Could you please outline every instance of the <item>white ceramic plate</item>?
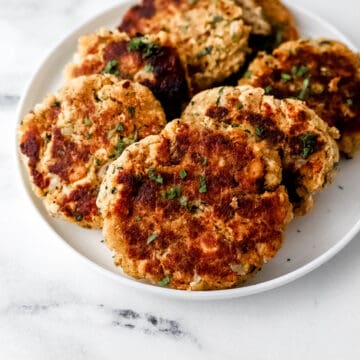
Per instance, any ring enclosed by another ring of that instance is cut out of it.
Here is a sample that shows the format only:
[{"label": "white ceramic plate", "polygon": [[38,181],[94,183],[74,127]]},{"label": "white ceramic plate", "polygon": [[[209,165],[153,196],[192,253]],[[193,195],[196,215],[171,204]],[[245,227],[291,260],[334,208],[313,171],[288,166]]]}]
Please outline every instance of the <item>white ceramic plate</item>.
[{"label": "white ceramic plate", "polygon": [[[324,192],[317,196],[315,208],[310,215],[297,219],[291,223],[285,234],[285,243],[278,254],[250,283],[240,288],[215,291],[187,292],[158,287],[129,278],[113,265],[111,254],[102,242],[102,232],[83,229],[72,224],[50,218],[44,208],[41,201],[34,196],[30,188],[27,175],[17,155],[17,163],[22,183],[32,203],[45,222],[50,226],[58,238],[67,244],[92,266],[119,283],[158,294],[175,298],[204,300],[233,298],[258,293],[290,282],[304,275],[327,261],[343,248],[356,234],[360,228],[360,155],[354,160],[341,162],[340,171],[334,183]],[[41,102],[45,95],[59,88],[62,81],[62,69],[72,58],[77,46],[77,40],[81,35],[92,32],[101,27],[114,27],[119,23],[122,15],[134,1],[130,1],[101,13],[73,32],[49,53],[33,77],[25,92],[18,109],[18,123],[36,103]],[[327,37],[343,41],[353,48],[352,44],[332,26],[320,18],[296,7],[290,5],[303,37]]]}]

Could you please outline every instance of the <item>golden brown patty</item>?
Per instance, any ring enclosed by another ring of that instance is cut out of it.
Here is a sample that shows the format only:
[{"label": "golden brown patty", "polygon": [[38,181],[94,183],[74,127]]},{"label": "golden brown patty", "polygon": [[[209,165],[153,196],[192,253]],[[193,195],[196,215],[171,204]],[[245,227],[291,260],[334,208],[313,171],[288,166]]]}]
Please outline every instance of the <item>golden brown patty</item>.
[{"label": "golden brown patty", "polygon": [[340,130],[341,138],[339,142],[340,150],[351,158],[360,147],[360,56],[350,50],[344,45],[336,41],[323,39],[316,40],[303,40],[287,42],[274,51],[272,55],[260,54],[251,64],[247,73],[248,77],[240,80],[240,84],[248,84],[265,88],[267,92],[278,98],[297,98],[305,101],[307,105],[311,108],[325,121],[331,126],[335,126]]},{"label": "golden brown patty", "polygon": [[250,136],[255,137],[260,144],[266,143],[268,147],[278,150],[282,159],[283,175],[283,181],[289,192],[290,200],[294,203],[296,214],[304,214],[312,207],[313,199],[313,194],[321,190],[327,183],[331,181],[334,174],[334,164],[336,165],[339,159],[338,148],[333,138],[338,135],[336,129],[330,128],[311,110],[302,102],[294,100],[278,100],[271,96],[264,96],[264,89],[245,86],[237,87],[221,87],[202,92],[193,98],[183,114],[183,121],[204,123],[216,121],[223,126],[237,129],[241,132],[246,131]]},{"label": "golden brown patty", "polygon": [[97,33],[83,36],[79,39],[77,61],[67,66],[65,73],[66,78],[74,78],[83,75],[102,73],[111,73],[122,79],[130,79],[149,87],[155,96],[161,103],[169,121],[179,116],[184,105],[189,100],[189,93],[185,71],[175,48],[170,45],[165,33],[130,39],[128,34],[102,29]]},{"label": "golden brown patty", "polygon": [[292,209],[285,188],[279,185],[281,178],[280,160],[276,151],[270,149],[265,142],[258,142],[246,133],[230,127],[224,129],[216,124],[183,123],[179,120],[175,120],[166,126],[160,135],[149,137],[129,147],[120,158],[110,165],[101,187],[97,203],[104,217],[104,234],[107,244],[115,253],[115,263],[131,276],[179,289],[198,290],[228,288],[243,282],[256,272],[265,262],[273,257],[281,246],[283,230],[292,217]]},{"label": "golden brown patty", "polygon": [[137,140],[159,132],[166,123],[162,108],[148,88],[127,80],[121,81],[109,75],[93,75],[88,77],[80,77],[69,82],[55,95],[50,95],[25,117],[19,128],[20,134],[19,139],[21,154],[29,172],[35,193],[44,200],[47,209],[51,215],[65,219],[86,227],[99,228],[103,224],[96,205],[96,198],[107,164],[121,154],[125,147]]},{"label": "golden brown patty", "polygon": [[248,50],[248,38],[251,28],[245,24],[242,18],[242,9],[233,0],[221,0],[214,2],[205,0],[193,1],[182,0],[178,1],[150,0],[144,0],[141,5],[137,5],[130,9],[125,15],[119,29],[125,31],[134,36],[139,33],[145,34],[150,33],[156,33],[160,30],[166,31],[169,35],[172,42],[177,48],[191,80],[193,93],[211,86],[222,81],[239,70],[244,63]]}]

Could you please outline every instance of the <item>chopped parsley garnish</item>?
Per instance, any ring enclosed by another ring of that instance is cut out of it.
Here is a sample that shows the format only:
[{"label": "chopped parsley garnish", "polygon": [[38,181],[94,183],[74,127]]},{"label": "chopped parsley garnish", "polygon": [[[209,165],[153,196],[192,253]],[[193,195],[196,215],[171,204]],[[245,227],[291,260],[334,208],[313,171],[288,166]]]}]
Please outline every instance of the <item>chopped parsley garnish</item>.
[{"label": "chopped parsley garnish", "polygon": [[308,69],[306,65],[301,65],[298,67],[294,65],[291,69],[291,74],[294,76],[301,77],[305,75],[308,71]]},{"label": "chopped parsley garnish", "polygon": [[75,220],[79,222],[83,220],[83,215],[81,214],[75,214]]},{"label": "chopped parsley garnish", "polygon": [[114,194],[118,191],[117,190],[114,186],[111,190],[111,194]]},{"label": "chopped parsley garnish", "polygon": [[309,89],[310,83],[310,78],[309,76],[304,79],[302,88],[298,96],[298,99],[303,100],[307,97]]},{"label": "chopped parsley garnish", "polygon": [[176,199],[174,198],[179,198],[181,195],[181,190],[180,186],[176,186],[174,187],[169,189],[164,195],[165,198],[171,200]]},{"label": "chopped parsley garnish", "polygon": [[222,21],[223,21],[223,17],[218,15],[214,16],[210,24],[211,24],[211,27],[214,28],[216,27],[216,24]]},{"label": "chopped parsley garnish", "polygon": [[165,277],[161,280],[158,282],[158,285],[163,287],[168,285],[170,282],[170,278],[167,276]]},{"label": "chopped parsley garnish", "polygon": [[61,102],[59,101],[54,101],[53,106],[56,107],[60,107],[61,106]]},{"label": "chopped parsley garnish", "polygon": [[233,123],[231,126],[234,128],[236,128],[240,126],[240,124],[238,123]]},{"label": "chopped parsley garnish", "polygon": [[144,58],[147,58],[159,51],[160,46],[151,42],[145,37],[136,37],[132,39],[131,39],[127,47],[130,52],[133,51],[137,51],[141,52]]},{"label": "chopped parsley garnish", "polygon": [[95,157],[95,164],[98,166],[102,165],[101,164],[101,160],[99,158]]},{"label": "chopped parsley garnish", "polygon": [[250,70],[248,70],[244,73],[243,77],[246,78],[251,78],[251,74],[252,75]]},{"label": "chopped parsley garnish", "polygon": [[163,179],[161,175],[159,174],[156,175],[155,173],[156,169],[154,168],[150,168],[149,171],[149,179],[156,182],[160,184],[163,184]]},{"label": "chopped parsley garnish", "polygon": [[144,68],[145,73],[146,72],[150,72],[149,73],[153,72],[154,68],[152,65],[148,64],[146,64]]},{"label": "chopped parsley garnish", "polygon": [[206,47],[202,50],[197,53],[196,56],[199,58],[203,57],[207,55],[210,55],[212,52],[213,47],[212,46],[208,46]]},{"label": "chopped parsley garnish", "polygon": [[207,166],[208,164],[208,158],[204,157],[202,160],[202,164],[203,166]]},{"label": "chopped parsley garnish", "polygon": [[183,170],[180,170],[179,175],[181,179],[185,179],[187,175],[187,173],[185,169],[181,169]]},{"label": "chopped parsley garnish", "polygon": [[284,82],[286,82],[292,79],[292,76],[286,73],[282,73],[281,76],[281,80]]},{"label": "chopped parsley garnish", "polygon": [[141,218],[138,214],[135,218],[136,223],[137,222],[141,221]]},{"label": "chopped parsley garnish", "polygon": [[135,131],[132,141],[131,139],[131,144],[132,144],[138,141],[138,132],[136,129]]},{"label": "chopped parsley garnish", "polygon": [[147,240],[147,244],[149,244],[155,240],[158,236],[158,235],[157,233],[153,233],[153,234],[149,236]]},{"label": "chopped parsley garnish", "polygon": [[236,108],[240,110],[241,109],[245,106],[240,102],[238,102],[236,106]]},{"label": "chopped parsley garnish", "polygon": [[191,6],[192,5],[196,4],[198,0],[188,0],[188,2]]},{"label": "chopped parsley garnish", "polygon": [[84,124],[87,126],[92,126],[93,123],[87,116],[84,120]]},{"label": "chopped parsley garnish", "polygon": [[206,180],[205,176],[201,176],[199,180],[199,185],[200,185],[199,189],[199,193],[206,193],[207,191],[207,187]]},{"label": "chopped parsley garnish", "polygon": [[271,85],[267,85],[269,86],[266,86],[264,90],[265,90],[265,94],[268,95],[270,94],[272,90],[272,86]]},{"label": "chopped parsley garnish", "polygon": [[349,97],[346,101],[348,106],[352,106],[353,104],[353,100],[350,98]]},{"label": "chopped parsley garnish", "polygon": [[111,154],[107,157],[110,159],[112,159],[116,157],[116,154],[114,153],[112,154]]},{"label": "chopped parsley garnish", "polygon": [[119,139],[117,144],[116,147],[116,151],[119,156],[122,154],[125,149],[126,146],[123,140],[121,139]]},{"label": "chopped parsley garnish", "polygon": [[45,142],[45,143],[49,143],[51,141],[52,135],[47,133],[45,135],[45,140],[44,138]]},{"label": "chopped parsley garnish", "polygon": [[133,116],[134,118],[135,112],[135,107],[131,106],[130,106],[127,108],[132,118]]},{"label": "chopped parsley garnish", "polygon": [[314,152],[315,148],[317,135],[312,133],[307,133],[300,136],[300,139],[302,143],[302,150],[301,154],[302,158],[306,159]]},{"label": "chopped parsley garnish", "polygon": [[118,65],[119,65],[117,60],[110,60],[106,65],[103,71],[102,70],[102,74],[113,74],[118,75],[119,73],[118,69]]},{"label": "chopped parsley garnish", "polygon": [[255,127],[255,134],[260,138],[264,135],[265,129],[262,127]]},{"label": "chopped parsley garnish", "polygon": [[59,156],[64,157],[65,155],[65,151],[63,150],[59,150],[58,153]]},{"label": "chopped parsley garnish", "polygon": [[85,135],[85,137],[88,141],[91,137],[91,133],[87,132]]},{"label": "chopped parsley garnish", "polygon": [[333,169],[338,169],[339,166],[339,162],[334,162],[333,167]]},{"label": "chopped parsley garnish", "polygon": [[124,129],[121,123],[118,123],[115,127],[115,131],[123,131]]}]

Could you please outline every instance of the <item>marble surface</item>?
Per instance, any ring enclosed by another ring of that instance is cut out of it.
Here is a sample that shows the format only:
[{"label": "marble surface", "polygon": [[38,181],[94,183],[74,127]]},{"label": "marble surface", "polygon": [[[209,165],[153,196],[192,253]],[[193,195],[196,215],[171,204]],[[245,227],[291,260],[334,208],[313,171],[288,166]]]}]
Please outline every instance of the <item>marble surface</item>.
[{"label": "marble surface", "polygon": [[[67,33],[94,14],[120,1],[104,0],[100,2],[94,0],[62,1],[18,0],[10,1],[0,0],[0,28],[2,35],[2,55],[0,59],[0,249],[0,360],[34,359],[107,359],[126,356],[132,359],[231,359],[247,358],[258,359],[349,359],[360,355],[358,335],[360,330],[360,236],[356,237],[341,253],[328,263],[304,278],[284,287],[262,294],[230,301],[201,303],[176,301],[149,295],[121,286],[93,270],[54,237],[50,231],[33,213],[17,183],[14,166],[14,152],[15,112],[21,93],[35,68],[48,50]],[[357,17],[360,12],[360,2],[349,0],[339,2],[296,0],[292,2],[318,14],[334,24],[360,48],[359,26]]]}]

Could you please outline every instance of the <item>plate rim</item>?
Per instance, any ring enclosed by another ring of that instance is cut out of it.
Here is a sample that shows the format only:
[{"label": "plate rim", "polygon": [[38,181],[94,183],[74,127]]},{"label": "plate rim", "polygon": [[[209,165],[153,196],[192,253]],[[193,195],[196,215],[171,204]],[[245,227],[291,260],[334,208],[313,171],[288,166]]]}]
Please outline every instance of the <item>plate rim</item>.
[{"label": "plate rim", "polygon": [[[100,12],[92,16],[78,26],[70,30],[48,51],[44,55],[22,91],[21,97],[16,110],[15,133],[15,150],[12,154],[15,165],[15,180],[21,184],[22,191],[21,192],[28,203],[35,211],[37,217],[41,219],[41,223],[45,225],[61,243],[84,262],[101,274],[115,281],[121,285],[128,286],[136,290],[143,291],[156,295],[174,299],[197,301],[233,299],[258,294],[285,285],[302,277],[321,266],[331,259],[345,247],[360,231],[360,218],[347,233],[344,237],[318,257],[297,269],[273,279],[256,284],[231,289],[204,291],[188,291],[159,287],[119,275],[103,267],[90,259],[68,243],[51,225],[46,218],[42,215],[33,202],[30,188],[28,182],[23,175],[22,170],[23,166],[18,144],[18,127],[22,119],[22,115],[26,109],[24,108],[26,100],[31,89],[34,85],[43,68],[60,47],[64,46],[74,34],[80,32],[87,27],[97,19],[113,11],[120,11],[125,7],[135,3],[135,0],[120,0],[119,4],[105,8]],[[358,51],[356,46],[339,30],[336,27],[320,16],[300,6],[291,4],[286,1],[286,6],[298,13],[303,13],[306,17],[314,19],[316,22],[321,23],[334,33],[338,39],[347,45],[353,50]]]}]

